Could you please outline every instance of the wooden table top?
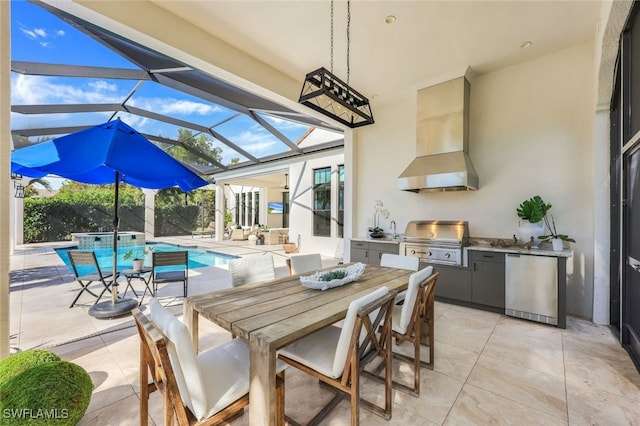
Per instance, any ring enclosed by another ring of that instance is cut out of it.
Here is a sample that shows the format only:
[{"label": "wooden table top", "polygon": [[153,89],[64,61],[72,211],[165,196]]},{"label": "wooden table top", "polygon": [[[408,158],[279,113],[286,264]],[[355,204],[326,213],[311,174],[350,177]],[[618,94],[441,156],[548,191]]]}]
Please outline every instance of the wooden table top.
[{"label": "wooden table top", "polygon": [[257,338],[274,349],[282,347],[304,336],[340,320],[344,318],[350,302],[383,286],[387,286],[390,291],[403,291],[408,285],[409,277],[412,271],[368,265],[365,272],[358,281],[324,291],[306,288],[300,283],[299,276],[289,276],[266,282],[227,289],[188,298],[185,303],[201,316],[217,324],[241,338],[248,340]]}]

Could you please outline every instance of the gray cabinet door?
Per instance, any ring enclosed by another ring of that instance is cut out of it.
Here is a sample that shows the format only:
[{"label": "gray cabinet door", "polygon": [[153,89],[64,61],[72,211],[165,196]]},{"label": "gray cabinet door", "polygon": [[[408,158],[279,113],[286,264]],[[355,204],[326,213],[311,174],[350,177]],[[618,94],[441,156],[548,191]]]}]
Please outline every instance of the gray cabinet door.
[{"label": "gray cabinet door", "polygon": [[357,241],[351,241],[351,257],[350,255],[351,262],[360,262],[373,265],[380,265],[380,260],[383,253],[399,254],[399,248],[398,244],[381,243]]},{"label": "gray cabinet door", "polygon": [[[471,302],[471,274],[468,268],[448,266],[444,265],[433,264],[434,268],[434,272],[438,272],[440,274],[438,278],[435,290],[436,297],[449,299],[467,302]],[[421,268],[426,265],[421,264]]]},{"label": "gray cabinet door", "polygon": [[475,303],[500,308],[505,308],[505,262],[503,253],[474,251],[471,256],[472,282],[472,294],[471,301]]}]

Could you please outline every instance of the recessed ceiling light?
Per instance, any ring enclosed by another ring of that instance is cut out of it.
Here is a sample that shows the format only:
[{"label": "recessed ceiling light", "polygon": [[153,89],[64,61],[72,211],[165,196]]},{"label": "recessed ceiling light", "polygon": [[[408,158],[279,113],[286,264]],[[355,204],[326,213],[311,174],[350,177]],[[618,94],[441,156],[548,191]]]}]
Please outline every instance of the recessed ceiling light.
[{"label": "recessed ceiling light", "polygon": [[396,20],[396,17],[394,15],[390,15],[385,18],[385,23],[389,24],[393,24]]},{"label": "recessed ceiling light", "polygon": [[520,48],[529,48],[532,44],[532,42],[530,41],[525,41],[527,42],[523,42],[520,46]]}]

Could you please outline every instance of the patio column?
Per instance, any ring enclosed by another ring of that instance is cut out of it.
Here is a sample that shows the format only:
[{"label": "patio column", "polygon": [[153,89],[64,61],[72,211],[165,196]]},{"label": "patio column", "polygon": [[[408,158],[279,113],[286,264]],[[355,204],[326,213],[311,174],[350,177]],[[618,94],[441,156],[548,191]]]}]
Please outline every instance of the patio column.
[{"label": "patio column", "polygon": [[10,80],[11,59],[10,54],[10,1],[0,1],[0,93],[4,94],[0,98],[0,139],[5,142],[0,144],[0,242],[0,291],[0,359],[6,358],[9,354],[10,313],[9,292],[10,248],[10,218],[11,214],[10,207],[10,199],[13,195],[11,191],[12,184],[10,178],[10,144],[6,142],[11,141],[10,122],[10,95],[11,91]]},{"label": "patio column", "polygon": [[[12,255],[15,245],[20,245],[24,244],[24,198],[16,198],[12,196],[13,218],[12,217],[13,229],[13,244],[10,249]],[[10,196],[13,189],[14,188],[10,188]]]},{"label": "patio column", "polygon": [[157,193],[157,190],[143,189],[143,192],[145,196],[145,225],[144,227],[145,237],[147,241],[153,239],[155,235],[155,197]]},{"label": "patio column", "polygon": [[215,206],[216,206],[214,215],[215,223],[215,235],[216,241],[222,241],[224,238],[224,218],[226,210],[226,206],[224,200],[224,186],[216,183],[215,188]]}]

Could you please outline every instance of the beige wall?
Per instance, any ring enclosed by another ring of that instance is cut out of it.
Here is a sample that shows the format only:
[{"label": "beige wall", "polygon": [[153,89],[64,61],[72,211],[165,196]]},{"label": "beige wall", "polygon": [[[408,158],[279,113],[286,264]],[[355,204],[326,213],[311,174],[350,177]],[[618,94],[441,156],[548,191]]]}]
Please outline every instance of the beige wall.
[{"label": "beige wall", "polygon": [[307,253],[316,252],[327,256],[342,257],[343,253],[343,239],[334,238],[337,232],[336,220],[332,221],[331,237],[319,237],[313,236],[313,216],[312,212],[313,200],[313,170],[318,168],[331,167],[332,173],[332,218],[337,218],[337,187],[338,183],[337,166],[344,163],[344,154],[329,155],[324,158],[316,158],[301,162],[291,163],[290,168],[290,205],[289,236],[290,242],[297,243],[299,234],[301,239],[301,250]]},{"label": "beige wall", "polygon": [[593,162],[594,96],[593,45],[589,43],[532,61],[476,77],[471,82],[470,119],[470,155],[480,178],[480,189],[474,192],[414,193],[401,192],[396,189],[396,178],[409,163],[415,152],[415,127],[416,93],[407,94],[396,103],[375,110],[376,124],[358,132],[358,145],[355,172],[357,176],[355,192],[357,206],[354,235],[364,236],[367,227],[372,225],[374,201],[380,199],[392,215],[388,220],[383,220],[383,228],[388,229],[390,220],[395,220],[400,230],[412,219],[449,219],[469,221],[471,236],[510,238],[519,223],[515,211],[521,201],[537,194],[553,205],[551,212],[555,217],[559,232],[568,234],[576,239],[568,283],[568,313],[590,318],[593,292]]}]

